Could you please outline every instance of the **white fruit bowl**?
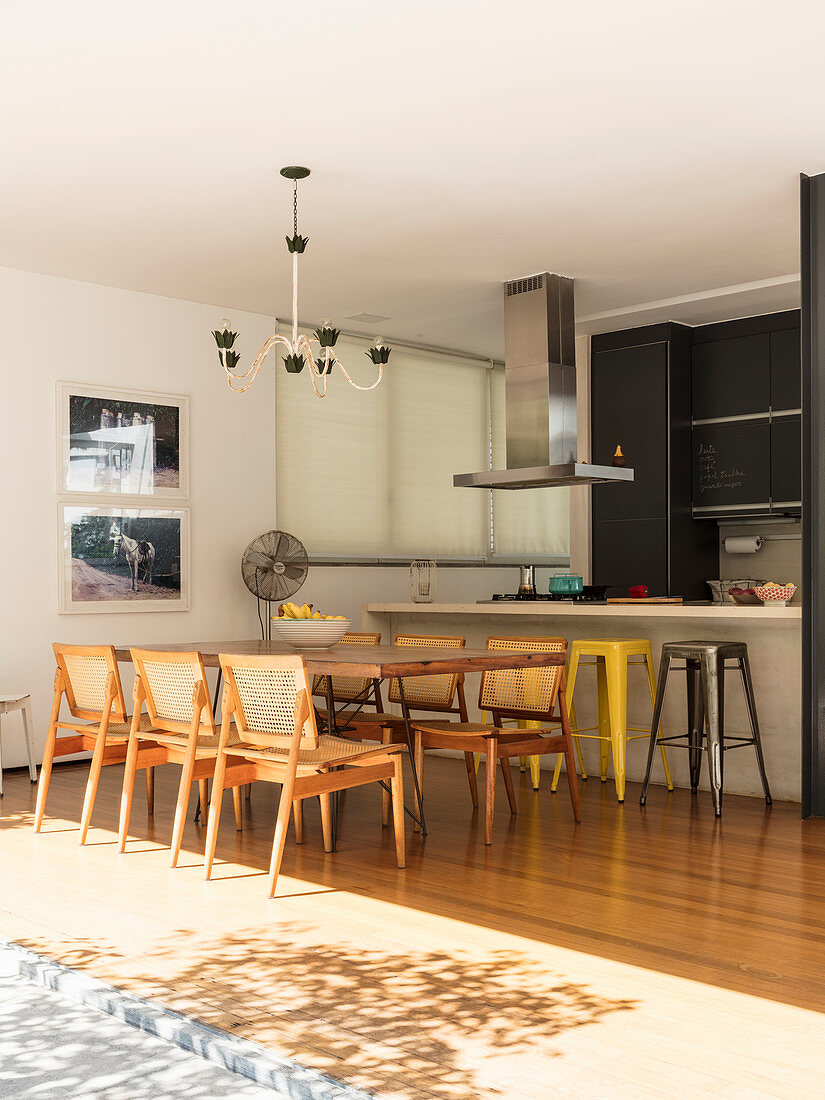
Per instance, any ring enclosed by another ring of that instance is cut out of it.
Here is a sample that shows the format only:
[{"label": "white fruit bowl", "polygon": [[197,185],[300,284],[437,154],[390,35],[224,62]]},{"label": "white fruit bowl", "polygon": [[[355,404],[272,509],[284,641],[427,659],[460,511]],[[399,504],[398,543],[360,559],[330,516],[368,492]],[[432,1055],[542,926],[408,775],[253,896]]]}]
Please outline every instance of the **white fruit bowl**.
[{"label": "white fruit bowl", "polygon": [[293,619],[282,617],[272,617],[273,630],[281,640],[296,648],[329,648],[338,643],[351,626],[351,620],[347,619],[307,620]]}]

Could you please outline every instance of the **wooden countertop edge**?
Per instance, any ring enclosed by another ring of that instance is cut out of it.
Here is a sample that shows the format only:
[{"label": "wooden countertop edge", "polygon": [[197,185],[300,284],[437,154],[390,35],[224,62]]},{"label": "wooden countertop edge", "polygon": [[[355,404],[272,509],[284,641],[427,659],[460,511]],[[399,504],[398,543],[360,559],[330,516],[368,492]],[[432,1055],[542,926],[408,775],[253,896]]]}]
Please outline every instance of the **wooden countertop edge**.
[{"label": "wooden countertop edge", "polygon": [[435,603],[431,604],[413,603],[365,603],[362,611],[375,614],[390,613],[453,615],[471,615],[542,618],[579,617],[702,619],[722,619],[730,621],[745,619],[798,622],[802,616],[801,605],[774,608],[758,606],[717,605],[699,606],[671,604],[665,605],[587,604],[495,602],[480,603]]}]

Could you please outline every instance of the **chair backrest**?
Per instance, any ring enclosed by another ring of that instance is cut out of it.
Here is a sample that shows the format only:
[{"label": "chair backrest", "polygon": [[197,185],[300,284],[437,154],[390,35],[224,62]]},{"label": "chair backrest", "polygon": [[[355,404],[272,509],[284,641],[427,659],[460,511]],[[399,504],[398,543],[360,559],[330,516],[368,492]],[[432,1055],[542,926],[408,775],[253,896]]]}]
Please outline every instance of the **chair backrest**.
[{"label": "chair backrest", "polygon": [[[523,669],[488,670],[482,673],[478,708],[496,713],[528,719],[549,719],[553,713],[564,674],[564,664]],[[563,638],[507,637],[492,636],[487,639],[486,648],[490,650],[502,650],[512,652],[567,652],[567,640]]]},{"label": "chair backrest", "polygon": [[126,706],[114,648],[110,646],[83,646],[54,643],[53,648],[71,714],[77,718],[85,720],[101,720],[106,700],[106,686],[110,674],[114,675],[115,697],[111,704],[111,716],[121,722],[126,722]]},{"label": "chair backrest", "polygon": [[[441,711],[452,711],[457,684],[464,678],[458,673],[439,674],[403,678],[403,691],[408,708]],[[397,634],[395,640],[395,645],[402,646],[448,648],[464,648],[466,639],[459,636],[442,636],[403,634]],[[388,697],[391,702],[400,702],[401,698],[397,677],[390,681]]]},{"label": "chair backrest", "polygon": [[[348,702],[359,698],[367,691],[371,682],[369,678],[332,676],[333,697],[336,702]],[[359,632],[346,632],[341,639],[342,644],[350,645],[379,646],[381,639],[381,633]],[[327,677],[322,675],[315,675],[313,682],[312,690],[314,695],[326,696],[327,686]]]},{"label": "chair backrest", "polygon": [[319,743],[314,710],[311,704],[311,687],[305,660],[299,655],[283,655],[259,657],[243,655],[221,654],[220,661],[225,683],[225,715],[228,703],[232,711],[238,733],[243,742],[262,747],[290,748],[297,734],[303,748],[317,748]]},{"label": "chair backrest", "polygon": [[148,714],[154,728],[176,733],[189,733],[193,721],[195,692],[197,685],[201,687],[202,707],[200,715],[199,735],[216,736],[216,730],[203,661],[198,651],[178,652],[132,648],[131,654],[137,676],[141,679]]}]

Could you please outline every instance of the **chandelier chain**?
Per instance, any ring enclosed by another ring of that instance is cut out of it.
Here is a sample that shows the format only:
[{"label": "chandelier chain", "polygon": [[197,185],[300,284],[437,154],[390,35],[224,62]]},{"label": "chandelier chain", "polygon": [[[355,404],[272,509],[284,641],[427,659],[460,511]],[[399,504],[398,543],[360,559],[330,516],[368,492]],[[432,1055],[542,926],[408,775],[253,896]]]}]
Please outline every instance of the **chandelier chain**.
[{"label": "chandelier chain", "polygon": [[294,235],[298,236],[298,214],[297,197],[298,189],[297,180],[294,181],[293,198],[294,229]]}]

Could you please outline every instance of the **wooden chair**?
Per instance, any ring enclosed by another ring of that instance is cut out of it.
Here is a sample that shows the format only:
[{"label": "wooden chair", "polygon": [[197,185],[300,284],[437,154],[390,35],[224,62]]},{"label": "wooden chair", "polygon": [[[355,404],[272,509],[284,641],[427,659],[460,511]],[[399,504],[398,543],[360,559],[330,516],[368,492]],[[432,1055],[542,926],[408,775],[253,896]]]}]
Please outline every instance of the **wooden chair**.
[{"label": "wooden chair", "polygon": [[[468,717],[464,692],[464,674],[439,674],[425,676],[405,677],[400,689],[398,679],[390,679],[388,697],[391,703],[400,704],[402,689],[409,712],[457,714],[460,722],[466,722]],[[383,744],[406,744],[403,716],[396,713],[382,712],[379,705],[376,713],[361,713],[350,719],[344,715],[341,722],[347,726],[341,730],[342,735],[358,739],[379,741]],[[394,645],[401,646],[451,648],[463,648],[467,639],[463,637],[408,634],[397,634]],[[471,753],[465,753],[469,787],[474,807],[479,805],[474,761]],[[385,791],[382,800],[382,823],[386,826],[389,821],[389,796]],[[419,825],[414,825],[415,831],[419,831]]]},{"label": "wooden chair", "polygon": [[[181,847],[191,784],[198,781],[200,802],[205,817],[207,802],[207,780],[214,774],[219,738],[212,711],[202,658],[198,652],[176,652],[130,649],[136,673],[133,692],[134,710],[126,755],[119,827],[119,851],[124,852],[127,840],[136,770],[168,763],[178,764],[182,768],[174,818],[170,865],[176,867]],[[241,829],[241,791],[235,790],[236,828]],[[230,727],[230,736],[237,743],[237,732]],[[141,707],[145,703],[148,714],[141,718]]]},{"label": "wooden chair", "polygon": [[[127,713],[115,652],[112,646],[80,646],[55,643],[53,647],[57,664],[54,685],[54,698],[38,783],[34,827],[37,833],[41,829],[54,758],[86,752],[92,753],[80,823],[79,844],[85,844],[102,766],[124,762],[132,719]],[[146,772],[149,814],[153,812],[152,772]],[[60,721],[59,716],[64,695],[72,720]],[[57,730],[70,730],[70,734],[58,737]]]},{"label": "wooden chair", "polygon": [[[319,736],[311,700],[311,687],[305,663],[300,655],[264,657],[221,655],[220,660],[225,682],[221,734],[209,816],[206,847],[205,878],[211,878],[224,788],[259,780],[282,784],[268,880],[269,897],[274,896],[292,803],[316,795],[320,797],[324,850],[332,851],[332,827],[331,792],[374,782],[390,781],[392,793],[397,865],[405,867],[405,846],[401,746],[366,747],[331,736]],[[233,739],[231,722],[233,718],[238,737]]]},{"label": "wooden chair", "polygon": [[[419,783],[423,780],[424,750],[434,748],[463,750],[472,767],[472,752],[482,753],[486,756],[485,844],[492,844],[496,772],[496,761],[500,761],[511,814],[517,813],[509,760],[513,757],[562,752],[565,757],[574,821],[580,821],[578,790],[573,747],[565,696],[565,668],[561,665],[527,669],[490,670],[482,674],[478,708],[491,713],[493,726],[479,723],[415,720],[415,752]],[[527,638],[489,637],[486,646],[488,650],[526,651],[567,653],[567,641],[562,638]],[[549,729],[504,729],[501,723],[512,718],[558,724],[562,733]]]}]

